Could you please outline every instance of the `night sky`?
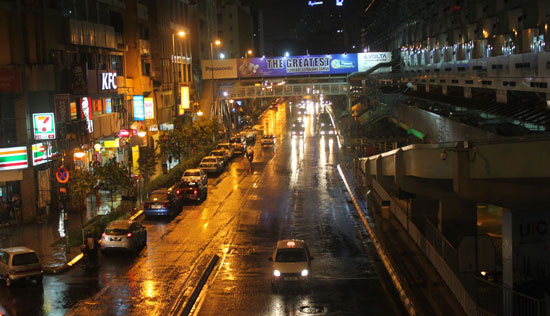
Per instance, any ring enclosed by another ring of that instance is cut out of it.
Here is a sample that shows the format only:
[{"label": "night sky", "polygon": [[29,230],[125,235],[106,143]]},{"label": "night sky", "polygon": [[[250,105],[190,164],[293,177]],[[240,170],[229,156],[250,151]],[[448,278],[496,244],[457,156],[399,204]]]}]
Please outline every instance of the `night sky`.
[{"label": "night sky", "polygon": [[334,0],[324,0],[324,4],[313,7],[308,6],[308,0],[243,0],[242,4],[251,6],[256,22],[258,9],[263,9],[264,15],[264,34],[266,45],[266,55],[283,55],[286,50],[292,55],[318,54],[352,52],[362,51],[362,47],[359,47],[359,38],[361,23],[361,14],[364,9],[363,1],[351,0],[344,0],[344,7],[337,7]]}]

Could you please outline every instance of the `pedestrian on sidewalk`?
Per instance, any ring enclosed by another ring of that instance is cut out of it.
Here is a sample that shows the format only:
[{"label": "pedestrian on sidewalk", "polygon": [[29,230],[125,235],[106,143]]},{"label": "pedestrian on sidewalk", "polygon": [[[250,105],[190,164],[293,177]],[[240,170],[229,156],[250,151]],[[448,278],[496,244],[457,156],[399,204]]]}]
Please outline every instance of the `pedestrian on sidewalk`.
[{"label": "pedestrian on sidewalk", "polygon": [[3,224],[8,224],[9,222],[9,209],[8,204],[4,202],[3,197],[0,197],[0,224],[5,223]]},{"label": "pedestrian on sidewalk", "polygon": [[21,198],[18,193],[14,193],[12,197],[13,216],[18,224],[22,222],[21,205]]}]

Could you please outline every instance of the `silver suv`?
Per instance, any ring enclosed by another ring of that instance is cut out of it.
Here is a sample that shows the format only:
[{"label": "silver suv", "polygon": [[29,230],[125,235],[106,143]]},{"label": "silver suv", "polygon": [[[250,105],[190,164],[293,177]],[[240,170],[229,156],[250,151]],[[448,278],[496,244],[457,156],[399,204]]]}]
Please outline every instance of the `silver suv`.
[{"label": "silver suv", "polygon": [[42,283],[43,275],[42,267],[36,254],[33,250],[25,247],[13,247],[7,248],[0,249],[0,278],[3,278],[7,287],[9,287],[17,280],[33,280],[40,284]]}]

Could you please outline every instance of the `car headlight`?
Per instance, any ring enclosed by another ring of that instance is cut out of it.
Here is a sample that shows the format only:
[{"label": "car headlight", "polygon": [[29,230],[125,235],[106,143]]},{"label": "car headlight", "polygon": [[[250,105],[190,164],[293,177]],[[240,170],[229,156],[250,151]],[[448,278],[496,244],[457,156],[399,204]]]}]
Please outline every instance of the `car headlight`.
[{"label": "car headlight", "polygon": [[323,135],[325,134],[325,131],[321,131],[320,134]]},{"label": "car headlight", "polygon": [[321,126],[324,126],[326,124],[322,123],[321,122]]},{"label": "car headlight", "polygon": [[333,134],[334,133],[331,129],[331,131],[329,131],[329,134]]},{"label": "car headlight", "polygon": [[306,269],[305,269],[301,271],[301,276],[305,277],[308,276],[309,271]]},{"label": "car headlight", "polygon": [[273,274],[275,277],[280,277],[281,275],[280,271],[279,270],[275,270],[274,269]]}]

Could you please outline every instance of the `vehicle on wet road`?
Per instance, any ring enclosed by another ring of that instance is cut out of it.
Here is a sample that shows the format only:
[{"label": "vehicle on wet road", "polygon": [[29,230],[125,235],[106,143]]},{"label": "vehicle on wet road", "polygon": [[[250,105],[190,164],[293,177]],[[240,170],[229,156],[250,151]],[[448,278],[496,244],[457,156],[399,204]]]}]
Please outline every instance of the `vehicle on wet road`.
[{"label": "vehicle on wet road", "polygon": [[148,200],[144,204],[144,209],[145,217],[148,218],[155,216],[159,216],[172,217],[178,213],[178,209],[181,210],[179,200],[176,194],[173,190],[165,189],[160,189],[152,192]]},{"label": "vehicle on wet road", "polygon": [[273,135],[263,135],[260,141],[262,147],[269,146],[274,146],[276,142],[276,137]]},{"label": "vehicle on wet road", "polygon": [[230,143],[218,143],[216,149],[221,149],[225,150],[227,154],[229,159],[231,159],[232,158],[234,154],[234,150]]},{"label": "vehicle on wet road", "polygon": [[209,154],[209,156],[215,156],[221,158],[224,166],[227,166],[229,159],[229,158],[226,151],[223,149],[215,149],[217,150],[212,150]]},{"label": "vehicle on wet road", "polygon": [[301,126],[296,126],[291,128],[291,133],[292,137],[305,137],[305,129]]},{"label": "vehicle on wet road", "polygon": [[108,224],[100,240],[100,249],[104,254],[112,250],[127,250],[137,254],[147,243],[147,233],[146,228],[137,221],[127,220],[116,220]]},{"label": "vehicle on wet road", "polygon": [[247,145],[245,137],[244,137],[241,135],[237,135],[230,138],[230,143],[235,153],[244,153],[246,150]]},{"label": "vehicle on wet road", "polygon": [[183,182],[201,182],[205,184],[209,183],[208,182],[208,178],[206,173],[202,170],[197,168],[198,169],[186,169],[183,174],[181,180]]},{"label": "vehicle on wet road", "polygon": [[43,272],[41,264],[34,250],[24,247],[12,247],[0,249],[0,276],[4,281],[7,287],[9,287],[16,281],[33,280],[38,284],[42,284]]},{"label": "vehicle on wet road", "polygon": [[180,202],[189,201],[203,201],[207,199],[208,188],[206,184],[202,182],[181,181],[181,182],[175,185],[174,189],[180,201]]},{"label": "vehicle on wet road", "polygon": [[301,128],[305,128],[306,126],[304,120],[300,119],[296,120],[292,123],[292,128],[301,127]]},{"label": "vehicle on wet road", "polygon": [[311,273],[311,261],[313,258],[310,254],[306,243],[302,240],[291,239],[278,241],[272,256],[268,258],[272,263],[272,275],[271,282],[273,289],[287,283],[306,282],[310,279]]},{"label": "vehicle on wet road", "polygon": [[219,174],[223,171],[223,162],[220,160],[215,156],[205,156],[207,157],[203,157],[199,165],[199,169],[206,173],[210,173]]}]

